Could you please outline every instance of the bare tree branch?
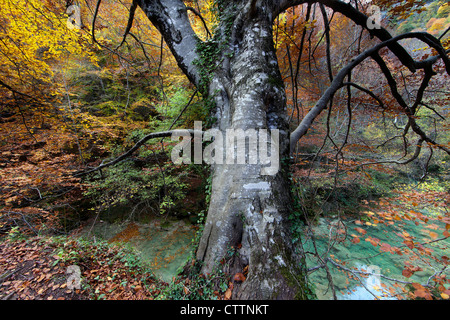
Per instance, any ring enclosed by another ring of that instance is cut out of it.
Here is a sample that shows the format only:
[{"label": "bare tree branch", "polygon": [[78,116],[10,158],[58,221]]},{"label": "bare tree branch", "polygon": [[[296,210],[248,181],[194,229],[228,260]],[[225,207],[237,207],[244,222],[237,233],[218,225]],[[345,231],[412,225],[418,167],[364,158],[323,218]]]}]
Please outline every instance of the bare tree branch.
[{"label": "bare tree branch", "polygon": [[137,8],[137,0],[133,0],[132,4],[130,8],[130,12],[129,15],[126,29],[124,33],[123,38],[121,42],[117,47],[116,50],[120,48],[123,44],[125,42],[126,38],[130,31],[133,23],[135,12]]},{"label": "bare tree branch", "polygon": [[[398,103],[399,103],[409,120],[409,124],[411,127],[411,129],[425,141],[434,145],[440,149],[450,154],[450,150],[446,147],[442,145],[437,143],[433,140],[427,136],[427,135],[420,127],[417,123],[415,119],[415,109],[413,107],[409,107],[402,97],[398,91],[396,82],[391,73],[389,69],[384,61],[376,51],[372,56],[372,57],[378,64],[380,68],[387,80],[392,94]],[[447,60],[443,59],[444,63]]]},{"label": "bare tree branch", "polygon": [[[358,25],[369,31],[371,35],[375,36],[382,41],[386,41],[392,38],[391,34],[385,28],[380,28],[368,29],[368,21],[369,17],[348,3],[338,0],[280,0],[278,1],[274,1],[273,15],[274,19],[277,15],[291,7],[303,4],[310,4],[319,3],[331,8],[331,9],[344,15]],[[412,72],[416,71],[416,67],[413,59],[410,55],[401,45],[395,41],[388,44],[388,47],[408,69]]]},{"label": "bare tree branch", "polygon": [[96,4],[96,5],[92,21],[92,25],[91,30],[92,38],[95,43],[98,43],[95,36],[95,25],[99,10],[101,4],[101,0],[98,0]]},{"label": "bare tree branch", "polygon": [[378,105],[384,109],[386,108],[386,107],[382,100],[370,90],[363,87],[353,82],[344,82],[346,83],[342,83],[341,87],[350,86],[352,86],[359,90],[364,92],[374,99],[380,104]]},{"label": "bare tree branch", "polygon": [[[150,139],[168,137],[177,132],[177,130],[173,130],[169,131],[166,131],[148,134],[140,140],[131,148],[123,154],[113,160],[106,163],[103,163],[99,166],[95,168],[89,170],[76,173],[72,176],[77,177],[84,176],[107,167],[114,165],[124,160],[129,157],[138,149],[143,145]],[[182,130],[188,132],[192,135],[194,134],[194,130]]]},{"label": "bare tree branch", "polygon": [[450,154],[450,150],[443,146],[438,144],[428,137],[420,128],[414,120],[412,110],[406,103],[396,89],[396,83],[384,62],[378,54],[379,50],[403,39],[412,38],[416,38],[426,43],[438,51],[438,55],[418,63],[414,62],[414,65],[425,68],[436,62],[438,58],[441,58],[446,66],[447,71],[450,75],[450,61],[446,54],[445,50],[436,43],[437,40],[429,34],[421,32],[414,32],[400,35],[380,43],[358,55],[337,74],[328,88],[316,104],[303,119],[299,126],[291,133],[290,144],[292,153],[297,142],[308,130],[316,118],[325,108],[336,92],[340,89],[345,78],[355,67],[371,56],[379,65],[387,80],[395,99],[397,100],[410,120],[412,129],[426,141],[436,146]]},{"label": "bare tree branch", "polygon": [[201,20],[204,27],[207,33],[210,38],[212,37],[212,35],[209,30],[206,22],[201,14],[194,8],[189,6],[185,8],[189,11],[190,11],[196,15]]}]

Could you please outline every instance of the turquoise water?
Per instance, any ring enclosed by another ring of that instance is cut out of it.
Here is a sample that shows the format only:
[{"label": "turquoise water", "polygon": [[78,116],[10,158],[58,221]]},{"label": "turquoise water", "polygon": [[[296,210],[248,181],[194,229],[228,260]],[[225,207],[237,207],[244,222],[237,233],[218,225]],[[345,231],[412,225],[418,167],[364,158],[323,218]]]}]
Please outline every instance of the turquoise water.
[{"label": "turquoise water", "polygon": [[176,221],[165,227],[158,227],[157,222],[153,224],[148,224],[140,228],[140,235],[131,241],[136,249],[141,253],[141,257],[150,264],[153,273],[165,282],[170,282],[172,279],[185,264],[193,249],[192,240],[195,236],[196,230],[193,225],[182,221]]},{"label": "turquoise water", "polygon": [[127,245],[135,249],[154,275],[166,282],[170,282],[174,276],[176,276],[180,268],[184,266],[192,251],[192,240],[195,236],[196,230],[195,226],[184,220],[170,219],[154,219],[146,223],[127,222],[113,223],[105,221],[97,222],[93,227],[88,225],[82,233],[82,236],[92,239],[103,240],[113,243],[119,243]]},{"label": "turquoise water", "polygon": [[[317,251],[323,256],[329,249],[329,256],[340,261],[338,263],[346,268],[354,270],[362,270],[376,275],[366,276],[359,274],[360,279],[349,279],[348,273],[330,263],[328,263],[338,299],[367,300],[373,300],[376,296],[381,299],[394,299],[386,289],[393,286],[393,282],[377,275],[379,274],[402,281],[425,283],[436,271],[441,270],[443,266],[431,259],[432,255],[439,258],[443,255],[448,255],[450,239],[427,245],[431,252],[429,256],[413,255],[409,254],[399,255],[381,251],[379,245],[376,247],[364,239],[368,237],[379,238],[381,243],[385,242],[392,246],[401,247],[403,240],[397,233],[402,231],[397,227],[380,224],[376,226],[362,226],[350,221],[345,221],[348,235],[346,240],[335,244],[332,248],[329,248],[330,242],[329,238],[330,228],[333,233],[331,226],[337,222],[320,219],[319,224],[314,229]],[[322,300],[333,299],[332,292],[328,286],[329,281],[323,268],[310,274],[310,280],[314,284],[317,297]],[[423,231],[424,225],[417,226],[411,221],[402,222],[401,229],[416,237],[416,241],[427,242],[432,239]],[[411,278],[406,278],[402,274],[406,261],[411,261],[413,266],[420,266],[422,270],[417,272]],[[359,234],[354,229],[359,227],[367,231],[366,235],[360,237],[361,241],[356,244],[352,244],[350,234]],[[304,236],[303,244],[306,251],[314,251],[313,243]],[[308,255],[307,263],[310,268],[318,265],[317,259]],[[449,275],[449,271],[445,269],[444,274]]]},{"label": "turquoise water", "polygon": [[[314,228],[317,250],[321,256],[327,256],[332,258],[347,269],[366,272],[372,275],[366,275],[350,276],[345,270],[328,263],[337,298],[341,300],[349,299],[354,300],[393,299],[387,290],[395,283],[379,276],[379,274],[403,281],[425,283],[437,271],[443,266],[429,258],[433,256],[438,257],[449,254],[450,239],[426,246],[431,249],[430,256],[423,257],[405,254],[401,256],[387,252],[380,252],[380,245],[376,247],[364,239],[371,236],[396,247],[403,245],[403,239],[397,233],[406,231],[418,241],[424,242],[432,240],[425,231],[425,225],[421,224],[417,226],[411,221],[396,222],[402,228],[380,224],[376,226],[362,226],[350,220],[344,221],[347,232],[347,239],[330,246],[329,234],[336,235],[336,220],[321,218]],[[97,222],[93,227],[89,226],[85,228],[84,234],[89,234],[90,238],[126,243],[136,249],[147,263],[153,273],[163,281],[170,282],[186,262],[193,250],[192,240],[196,232],[195,226],[183,220],[166,220],[158,218],[145,223],[125,222],[116,223],[104,222]],[[310,280],[314,286],[317,298],[321,300],[333,299],[326,273],[323,268],[309,274]],[[417,272],[410,278],[405,278],[402,274],[405,264],[409,259],[414,266],[420,266],[422,270]],[[314,247],[305,230],[302,240],[305,251],[314,252]],[[320,263],[314,256],[307,254],[307,260],[308,268],[312,268]],[[361,241],[357,244],[350,242],[352,233],[360,236]],[[368,233],[362,236],[354,228],[362,228]],[[450,277],[449,270],[445,269],[444,274]],[[441,231],[434,230],[437,234]]]}]

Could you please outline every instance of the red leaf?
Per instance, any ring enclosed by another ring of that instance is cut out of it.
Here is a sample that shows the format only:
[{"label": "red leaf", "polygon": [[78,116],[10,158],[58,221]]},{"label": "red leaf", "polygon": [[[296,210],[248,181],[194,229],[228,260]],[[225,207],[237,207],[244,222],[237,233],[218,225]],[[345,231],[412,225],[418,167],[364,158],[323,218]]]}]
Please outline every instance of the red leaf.
[{"label": "red leaf", "polygon": [[411,277],[413,274],[409,269],[405,269],[402,271],[402,275],[407,278]]},{"label": "red leaf", "polygon": [[414,247],[414,245],[413,241],[409,240],[406,240],[402,243],[406,244],[406,245],[409,249],[413,249]]},{"label": "red leaf", "polygon": [[412,286],[417,290],[425,290],[425,289],[421,284],[417,283],[412,283]]},{"label": "red leaf", "polygon": [[232,293],[231,289],[227,289],[224,295],[225,300],[230,300]]},{"label": "red leaf", "polygon": [[248,273],[249,265],[246,265],[243,270],[244,275]]},{"label": "red leaf", "polygon": [[188,295],[190,291],[189,290],[186,286],[183,286],[184,293],[187,295]]},{"label": "red leaf", "polygon": [[245,281],[246,277],[241,273],[236,273],[234,277],[234,280],[237,281],[241,282]]},{"label": "red leaf", "polygon": [[369,237],[364,240],[370,242],[373,246],[377,247],[380,241],[379,239],[371,237]]},{"label": "red leaf", "polygon": [[386,243],[382,243],[381,247],[380,248],[381,251],[385,252],[389,252],[391,251],[391,247],[390,245]]}]

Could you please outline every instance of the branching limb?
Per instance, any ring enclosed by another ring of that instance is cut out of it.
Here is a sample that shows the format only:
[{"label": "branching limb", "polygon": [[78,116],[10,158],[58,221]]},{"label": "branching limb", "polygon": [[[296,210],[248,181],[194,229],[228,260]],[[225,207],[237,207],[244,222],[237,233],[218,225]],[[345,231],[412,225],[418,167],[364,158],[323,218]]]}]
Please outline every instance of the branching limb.
[{"label": "branching limb", "polygon": [[354,87],[359,90],[366,93],[367,94],[375,100],[376,100],[381,108],[386,109],[386,107],[382,100],[370,90],[363,87],[353,82],[346,82],[341,84],[341,87],[351,86]]},{"label": "branching limb", "polygon": [[432,111],[440,118],[445,121],[447,119],[439,113],[433,108],[427,104],[423,102],[420,102],[420,106],[421,105]]},{"label": "branching limb", "polygon": [[[103,163],[99,166],[95,168],[86,171],[80,172],[74,174],[75,177],[79,177],[87,175],[94,172],[118,163],[124,160],[129,157],[137,150],[149,140],[157,138],[169,137],[173,134],[177,132],[177,130],[170,131],[166,131],[148,134],[140,140],[131,148],[126,152],[113,160],[106,163]],[[194,134],[194,130],[182,130],[188,132],[192,135]]]},{"label": "branching limb", "polygon": [[98,43],[95,36],[95,25],[99,10],[101,4],[101,0],[98,0],[96,4],[96,5],[92,21],[91,33],[93,41],[96,43]]},{"label": "branching limb", "polygon": [[355,166],[351,169],[353,170],[356,168],[370,165],[385,164],[391,164],[404,165],[408,164],[417,159],[420,154],[423,147],[423,142],[425,141],[421,138],[420,137],[418,142],[417,142],[414,154],[409,159],[401,161],[399,160],[386,160],[363,163]]},{"label": "branching limb", "polygon": [[[420,127],[417,123],[415,119],[415,111],[414,107],[409,107],[402,97],[398,91],[396,82],[391,73],[389,69],[384,61],[377,52],[373,53],[372,57],[378,64],[380,68],[387,80],[393,96],[400,105],[408,118],[411,129],[425,141],[429,143],[450,154],[450,150],[446,147],[436,142],[427,136],[427,135]],[[442,58],[446,64],[449,58],[444,54],[445,58]]]},{"label": "branching limb", "polygon": [[421,62],[415,63],[415,65],[424,68],[436,62],[440,57],[444,62],[448,73],[450,74],[450,61],[446,54],[445,50],[441,50],[431,35],[421,32],[414,32],[400,35],[380,43],[358,55],[337,74],[328,88],[316,104],[304,118],[298,127],[291,133],[290,144],[292,153],[297,142],[308,130],[316,118],[325,108],[336,92],[340,89],[345,78],[355,67],[371,56],[379,65],[388,82],[394,97],[401,106],[403,110],[410,120],[413,131],[426,141],[436,146],[450,154],[450,150],[444,146],[438,144],[431,139],[420,129],[415,120],[411,109],[406,103],[398,92],[396,83],[389,70],[384,62],[378,53],[379,50],[403,39],[414,38],[421,40],[437,50],[439,55],[433,57]]},{"label": "branching limb", "polygon": [[194,62],[198,59],[197,48],[198,42],[200,41],[193,30],[188,17],[186,5],[180,0],[137,0],[139,5],[152,23],[159,31],[170,49],[180,68],[194,85],[199,85],[200,77],[198,69]]},{"label": "branching limb", "polygon": [[[334,11],[342,14],[358,25],[369,31],[369,33],[382,41],[386,41],[392,38],[391,34],[384,28],[380,28],[368,29],[368,21],[369,17],[348,3],[338,0],[279,0],[274,2],[273,15],[274,19],[277,15],[291,7],[303,4],[309,4],[320,3],[330,8]],[[416,67],[413,59],[410,55],[402,46],[395,41],[394,41],[387,44],[388,47],[411,72],[416,72]]]},{"label": "branching limb", "polygon": [[212,34],[210,32],[206,22],[203,17],[195,8],[187,6],[186,8],[189,12],[190,11],[196,15],[201,21],[205,29],[205,30],[210,38],[212,38]]},{"label": "branching limb", "polygon": [[127,26],[122,39],[121,43],[117,46],[116,50],[120,48],[123,44],[125,42],[126,38],[130,31],[133,23],[135,12],[137,8],[137,0],[133,0],[132,4],[130,8],[130,11],[128,19]]},{"label": "branching limb", "polygon": [[331,83],[332,80],[333,82],[333,75],[331,63],[331,52],[330,45],[331,47],[330,32],[330,24],[326,10],[324,4],[319,4],[320,8],[324,22],[325,26],[324,34],[325,34],[326,43],[326,47],[327,67],[328,75]]}]

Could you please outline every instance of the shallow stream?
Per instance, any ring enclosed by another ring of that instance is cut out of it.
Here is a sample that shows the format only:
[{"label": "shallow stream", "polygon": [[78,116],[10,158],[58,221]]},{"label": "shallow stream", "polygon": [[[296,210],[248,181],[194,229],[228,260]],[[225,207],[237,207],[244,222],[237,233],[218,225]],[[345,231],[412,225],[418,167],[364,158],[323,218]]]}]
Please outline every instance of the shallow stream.
[{"label": "shallow stream", "polygon": [[[330,270],[338,299],[365,300],[372,300],[376,297],[383,299],[392,299],[388,293],[388,288],[392,288],[394,283],[377,275],[380,274],[403,281],[426,283],[429,277],[434,274],[438,267],[427,256],[425,260],[419,256],[414,258],[413,265],[423,268],[408,279],[401,275],[406,260],[412,260],[410,255],[401,256],[387,252],[381,252],[380,247],[363,240],[368,237],[376,238],[393,246],[402,245],[403,239],[397,234],[398,230],[390,226],[380,225],[363,227],[367,232],[357,244],[352,243],[350,234],[356,233],[355,228],[362,227],[351,221],[345,221],[348,235],[346,240],[335,244],[329,251],[328,255],[349,269],[356,269],[374,274],[370,276],[349,277],[349,273],[329,263]],[[141,256],[150,266],[153,273],[163,281],[170,282],[186,262],[193,250],[193,240],[197,228],[187,220],[182,220],[166,218],[156,218],[144,223],[128,222],[113,222],[100,221],[85,228],[83,234],[92,238],[101,239],[113,242],[126,243],[139,251]],[[330,227],[337,221],[327,220],[322,217],[314,228],[317,250],[322,255],[327,251],[329,244]],[[328,286],[329,281],[323,268],[310,274],[310,279],[314,286],[317,298],[321,300],[328,300],[333,298],[332,293]],[[424,231],[424,225],[417,226],[413,223],[405,221],[402,229],[418,239],[429,241],[429,237]],[[449,239],[428,246],[433,250],[432,254],[436,256],[449,255],[446,251],[450,244]],[[311,240],[304,240],[303,244],[305,251],[315,251]],[[316,258],[307,259],[309,269],[319,264]],[[450,271],[446,270],[448,278]]]},{"label": "shallow stream", "polygon": [[[394,287],[394,282],[379,276],[379,274],[397,280],[424,284],[437,271],[443,267],[427,256],[406,254],[400,255],[381,251],[379,245],[375,247],[372,243],[364,240],[369,237],[380,239],[380,243],[386,242],[392,246],[403,246],[403,240],[398,234],[397,228],[381,224],[363,227],[367,232],[357,244],[352,243],[350,234],[358,234],[354,229],[362,226],[350,221],[345,221],[348,235],[346,240],[335,244],[329,252],[329,256],[339,261],[338,263],[349,269],[354,269],[368,273],[373,275],[357,274],[360,279],[348,276],[348,272],[329,263],[330,270],[338,299],[355,300],[372,300],[376,297],[380,299],[393,299],[387,290]],[[314,284],[317,297],[323,300],[333,299],[332,293],[329,288],[325,270],[321,269],[310,274],[310,280]],[[322,255],[327,251],[329,243],[330,226],[336,223],[322,219],[314,229],[318,252]],[[420,241],[427,242],[431,240],[424,230],[424,225],[416,226],[412,221],[404,221],[402,227],[402,231],[406,231]],[[437,257],[449,254],[448,250],[450,243],[450,238],[439,242],[426,245],[431,249],[430,255]],[[409,279],[401,275],[406,261],[411,261],[414,266],[419,266],[422,270],[414,273]],[[310,239],[304,243],[304,251],[314,251],[314,247]],[[317,259],[307,259],[308,269],[318,265]],[[447,269],[443,272],[450,276],[450,271]]]},{"label": "shallow stream", "polygon": [[128,221],[111,223],[106,221],[101,221],[89,226],[82,232],[82,236],[98,239],[105,240],[111,243],[119,243],[131,246],[139,252],[141,257],[150,267],[155,276],[166,282],[172,281],[172,279],[185,264],[193,249],[192,242],[196,232],[196,227],[187,221],[167,218],[157,219],[155,218],[145,223],[129,222]]}]

